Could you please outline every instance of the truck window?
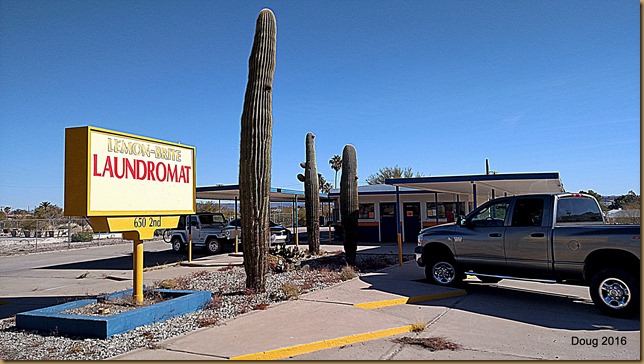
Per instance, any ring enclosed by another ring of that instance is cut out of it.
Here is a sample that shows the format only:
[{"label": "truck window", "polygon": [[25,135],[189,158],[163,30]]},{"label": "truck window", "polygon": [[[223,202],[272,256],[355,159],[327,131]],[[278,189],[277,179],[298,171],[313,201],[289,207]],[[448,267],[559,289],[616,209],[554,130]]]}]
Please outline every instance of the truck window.
[{"label": "truck window", "polygon": [[516,201],[512,216],[512,221],[511,225],[517,227],[538,226],[542,226],[544,207],[544,200],[540,198],[521,198]]},{"label": "truck window", "polygon": [[476,213],[470,218],[470,222],[473,226],[480,227],[496,227],[503,226],[507,213],[509,205],[509,200],[503,200],[483,208]]},{"label": "truck window", "polygon": [[588,222],[603,222],[601,211],[595,200],[588,197],[563,197],[558,200],[556,222],[559,223],[568,223],[575,222],[573,223]]}]

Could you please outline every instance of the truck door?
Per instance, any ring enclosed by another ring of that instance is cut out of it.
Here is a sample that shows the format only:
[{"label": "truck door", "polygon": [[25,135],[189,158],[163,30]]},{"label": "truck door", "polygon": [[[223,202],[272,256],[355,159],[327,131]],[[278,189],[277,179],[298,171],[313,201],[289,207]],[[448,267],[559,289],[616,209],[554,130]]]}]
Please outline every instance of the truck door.
[{"label": "truck door", "polygon": [[485,204],[473,212],[468,218],[464,225],[455,229],[455,236],[452,237],[457,260],[463,263],[464,267],[478,273],[504,274],[506,266],[505,262],[504,239],[506,220],[511,199],[502,199]]},{"label": "truck door", "polygon": [[512,209],[511,222],[506,229],[504,240],[506,256],[506,262],[510,275],[529,278],[547,278],[551,273],[551,266],[550,227],[550,217],[553,213],[545,206],[552,206],[552,201],[547,201],[542,197],[524,197],[517,198]]}]

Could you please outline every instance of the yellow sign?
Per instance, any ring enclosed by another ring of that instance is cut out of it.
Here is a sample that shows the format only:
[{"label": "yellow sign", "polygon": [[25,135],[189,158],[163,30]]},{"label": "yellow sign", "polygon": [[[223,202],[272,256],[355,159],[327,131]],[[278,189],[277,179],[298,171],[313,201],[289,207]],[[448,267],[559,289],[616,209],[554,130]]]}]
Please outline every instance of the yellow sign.
[{"label": "yellow sign", "polygon": [[196,206],[195,164],[196,156],[194,147],[88,126],[65,129],[65,197],[64,212],[66,216],[152,216],[190,214],[195,212]]},{"label": "yellow sign", "polygon": [[133,232],[138,233],[138,237],[124,234],[124,239],[139,240],[153,239],[155,230],[170,228],[176,228],[179,220],[179,216],[140,216],[138,217],[90,217],[90,224],[94,230],[116,232]]}]

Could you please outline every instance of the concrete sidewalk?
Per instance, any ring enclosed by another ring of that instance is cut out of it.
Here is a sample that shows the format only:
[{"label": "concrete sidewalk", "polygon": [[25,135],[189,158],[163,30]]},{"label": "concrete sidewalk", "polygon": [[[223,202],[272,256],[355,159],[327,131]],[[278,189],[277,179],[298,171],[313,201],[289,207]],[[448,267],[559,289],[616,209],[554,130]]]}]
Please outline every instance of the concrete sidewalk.
[{"label": "concrete sidewalk", "polygon": [[262,311],[253,311],[233,319],[220,326],[205,328],[162,342],[154,349],[140,349],[114,357],[118,360],[205,360],[228,359],[248,360],[281,359],[326,349],[410,332],[414,323],[402,318],[382,314],[372,309],[386,306],[465,295],[463,290],[439,287],[415,281],[422,277],[422,270],[416,267],[414,261],[409,261],[400,266],[390,267],[380,272],[366,275],[323,290],[304,295],[299,300],[283,302]]}]

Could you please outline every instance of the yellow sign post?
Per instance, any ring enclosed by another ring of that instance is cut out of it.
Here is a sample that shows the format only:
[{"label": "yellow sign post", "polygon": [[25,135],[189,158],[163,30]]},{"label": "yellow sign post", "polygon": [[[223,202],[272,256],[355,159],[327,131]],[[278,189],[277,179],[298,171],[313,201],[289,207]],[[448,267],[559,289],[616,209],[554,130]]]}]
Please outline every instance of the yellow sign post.
[{"label": "yellow sign post", "polygon": [[123,232],[123,238],[127,240],[133,240],[133,297],[137,303],[143,302],[143,240],[148,240],[154,238],[154,231],[158,229],[173,228],[177,228],[179,216],[147,216],[143,217],[90,217],[90,223],[93,229],[98,231]]},{"label": "yellow sign post", "polygon": [[195,166],[196,156],[194,147],[88,126],[65,129],[65,197],[64,216],[88,216],[93,230],[103,232],[122,232],[124,239],[133,240],[133,297],[137,303],[143,302],[143,240],[152,239],[155,231],[177,227],[180,214],[195,214],[196,206]]}]

